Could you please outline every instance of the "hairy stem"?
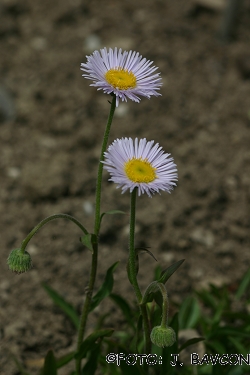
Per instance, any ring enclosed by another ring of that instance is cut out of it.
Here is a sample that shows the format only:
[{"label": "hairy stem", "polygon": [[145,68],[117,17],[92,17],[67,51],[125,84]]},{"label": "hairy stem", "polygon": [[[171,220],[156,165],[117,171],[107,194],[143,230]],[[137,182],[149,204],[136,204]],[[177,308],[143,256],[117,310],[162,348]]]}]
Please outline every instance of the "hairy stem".
[{"label": "hairy stem", "polygon": [[[106,151],[110,130],[115,110],[116,101],[116,97],[117,96],[113,95],[108,119],[103,139],[98,170],[96,189],[95,211],[95,215],[94,234],[98,237],[100,229],[101,216],[100,214],[101,198],[101,194],[102,178],[103,168],[104,152]],[[96,276],[98,263],[98,242],[93,247],[92,261],[90,275],[86,296],[80,320],[80,325],[78,333],[77,352],[79,352],[84,336],[89,311],[91,304],[93,291],[95,283]],[[75,366],[76,364],[76,375],[81,375],[81,359],[76,359]]]},{"label": "hairy stem", "polygon": [[87,234],[88,232],[78,220],[71,216],[66,214],[61,213],[53,215],[52,215],[44,219],[35,227],[33,229],[27,236],[21,245],[21,250],[23,254],[28,243],[35,234],[46,224],[51,221],[56,219],[61,218],[69,220],[73,222],[82,230],[84,234]]},{"label": "hairy stem", "polygon": [[136,207],[136,203],[137,187],[132,191],[131,196],[130,221],[130,227],[129,250],[129,256],[128,265],[129,279],[134,289],[136,296],[138,304],[139,305],[143,321],[144,328],[145,342],[145,354],[149,354],[151,349],[150,330],[148,316],[147,309],[146,305],[141,305],[142,298],[142,294],[137,280],[136,254],[134,243],[135,233],[135,221]]}]

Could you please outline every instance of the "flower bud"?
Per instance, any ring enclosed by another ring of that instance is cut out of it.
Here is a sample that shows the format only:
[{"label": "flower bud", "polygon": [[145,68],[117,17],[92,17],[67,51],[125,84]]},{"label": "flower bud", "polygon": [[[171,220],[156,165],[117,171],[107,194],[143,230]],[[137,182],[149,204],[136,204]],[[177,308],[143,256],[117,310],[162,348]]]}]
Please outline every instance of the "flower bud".
[{"label": "flower bud", "polygon": [[176,336],[175,332],[172,328],[168,326],[166,327],[157,326],[152,329],[150,337],[153,344],[154,344],[159,347],[168,347],[173,345],[176,340]]},{"label": "flower bud", "polygon": [[12,250],[7,260],[7,264],[8,264],[10,270],[15,273],[20,274],[26,272],[32,268],[32,262],[30,254],[26,251],[22,252],[20,248],[19,248]]}]

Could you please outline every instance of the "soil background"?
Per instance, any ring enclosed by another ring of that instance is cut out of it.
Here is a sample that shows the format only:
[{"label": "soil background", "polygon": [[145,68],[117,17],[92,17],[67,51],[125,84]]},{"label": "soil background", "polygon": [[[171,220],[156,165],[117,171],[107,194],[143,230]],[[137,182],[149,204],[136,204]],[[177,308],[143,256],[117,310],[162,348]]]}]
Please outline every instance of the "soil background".
[{"label": "soil background", "polygon": [[[200,5],[194,1],[148,0],[93,0],[88,2],[59,0],[2,0],[0,6],[0,235],[0,321],[1,343],[0,366],[2,375],[19,375],[18,371],[11,357],[11,353],[25,363],[31,374],[37,374],[42,359],[49,348],[54,348],[57,356],[75,348],[76,336],[73,326],[52,302],[41,286],[41,282],[46,282],[60,293],[80,311],[89,274],[91,254],[79,241],[81,233],[75,225],[65,220],[53,221],[42,229],[31,241],[27,249],[33,258],[34,268],[26,274],[17,277],[8,270],[6,260],[11,249],[16,248],[35,225],[47,216],[61,212],[76,216],[90,232],[93,226],[95,181],[102,137],[110,106],[108,96],[89,86],[89,81],[81,77],[80,63],[86,61],[86,55],[105,46],[137,51],[159,67],[164,84],[161,90],[162,97],[141,100],[140,104],[132,102],[122,103],[116,111],[109,141],[123,137],[142,137],[159,142],[165,151],[171,153],[178,167],[179,178],[178,185],[171,195],[165,193],[152,197],[143,196],[138,199],[136,234],[136,246],[149,246],[159,263],[146,254],[141,255],[139,281],[143,291],[152,279],[156,263],[164,269],[175,261],[185,258],[185,262],[168,283],[168,292],[171,299],[179,302],[196,288],[209,286],[209,282],[237,284],[250,265],[249,238],[250,217],[249,213],[250,193],[250,57],[249,53],[250,33],[250,0],[243,1],[230,43],[222,43],[218,38],[223,12],[218,9]],[[104,172],[102,211],[117,209],[125,211],[127,215],[105,216],[100,239],[99,267],[96,288],[100,286],[107,270],[115,261],[120,260],[115,276],[115,291],[133,302],[135,296],[126,276],[126,264],[128,253],[129,192],[122,195],[108,179],[109,175]],[[111,302],[105,301],[91,315],[88,322],[87,334],[91,333],[96,317],[103,311],[109,311],[111,324],[117,327],[122,323],[122,315]],[[70,368],[60,370],[59,375],[69,375]]]}]

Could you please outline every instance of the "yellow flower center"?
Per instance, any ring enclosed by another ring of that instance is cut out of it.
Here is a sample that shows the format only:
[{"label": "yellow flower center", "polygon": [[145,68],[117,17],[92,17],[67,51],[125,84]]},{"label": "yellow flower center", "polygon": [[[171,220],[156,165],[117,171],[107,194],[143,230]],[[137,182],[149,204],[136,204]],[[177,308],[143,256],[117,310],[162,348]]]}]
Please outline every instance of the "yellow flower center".
[{"label": "yellow flower center", "polygon": [[157,177],[156,173],[155,172],[156,168],[153,167],[147,159],[141,159],[133,158],[126,162],[124,168],[126,174],[129,179],[134,182],[139,183],[148,183],[154,181]]},{"label": "yellow flower center", "polygon": [[120,90],[125,90],[133,88],[137,87],[136,86],[136,78],[134,74],[133,73],[121,68],[117,68],[115,69],[110,69],[110,70],[106,72],[105,77],[106,81],[115,88],[119,89]]}]

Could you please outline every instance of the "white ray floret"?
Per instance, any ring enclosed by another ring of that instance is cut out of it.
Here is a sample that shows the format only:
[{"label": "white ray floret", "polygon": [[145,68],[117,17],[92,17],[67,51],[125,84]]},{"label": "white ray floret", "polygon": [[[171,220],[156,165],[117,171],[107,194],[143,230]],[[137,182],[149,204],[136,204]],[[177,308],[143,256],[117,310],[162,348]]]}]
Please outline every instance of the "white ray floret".
[{"label": "white ray floret", "polygon": [[152,194],[161,192],[159,190],[167,191],[169,194],[176,184],[178,177],[176,165],[173,160],[170,154],[164,152],[157,142],[155,145],[153,141],[148,141],[144,138],[139,140],[137,137],[134,141],[130,138],[123,138],[121,139],[117,139],[112,143],[104,154],[104,168],[110,173],[111,177],[108,181],[112,181],[118,185],[117,188],[122,188],[122,193],[128,190],[131,192],[137,187],[139,196],[142,194],[147,193],[150,198]]},{"label": "white ray floret", "polygon": [[153,62],[144,58],[137,52],[118,50],[116,47],[113,51],[110,47],[108,51],[106,47],[100,51],[96,51],[91,55],[87,57],[87,62],[81,64],[81,70],[84,72],[83,77],[94,81],[91,86],[97,87],[98,90],[102,90],[107,94],[113,93],[116,97],[116,106],[119,106],[119,100],[126,101],[129,99],[136,102],[140,102],[140,96],[148,97],[161,95],[158,91],[162,85],[162,80],[159,73],[154,72],[159,68],[152,66]]}]

